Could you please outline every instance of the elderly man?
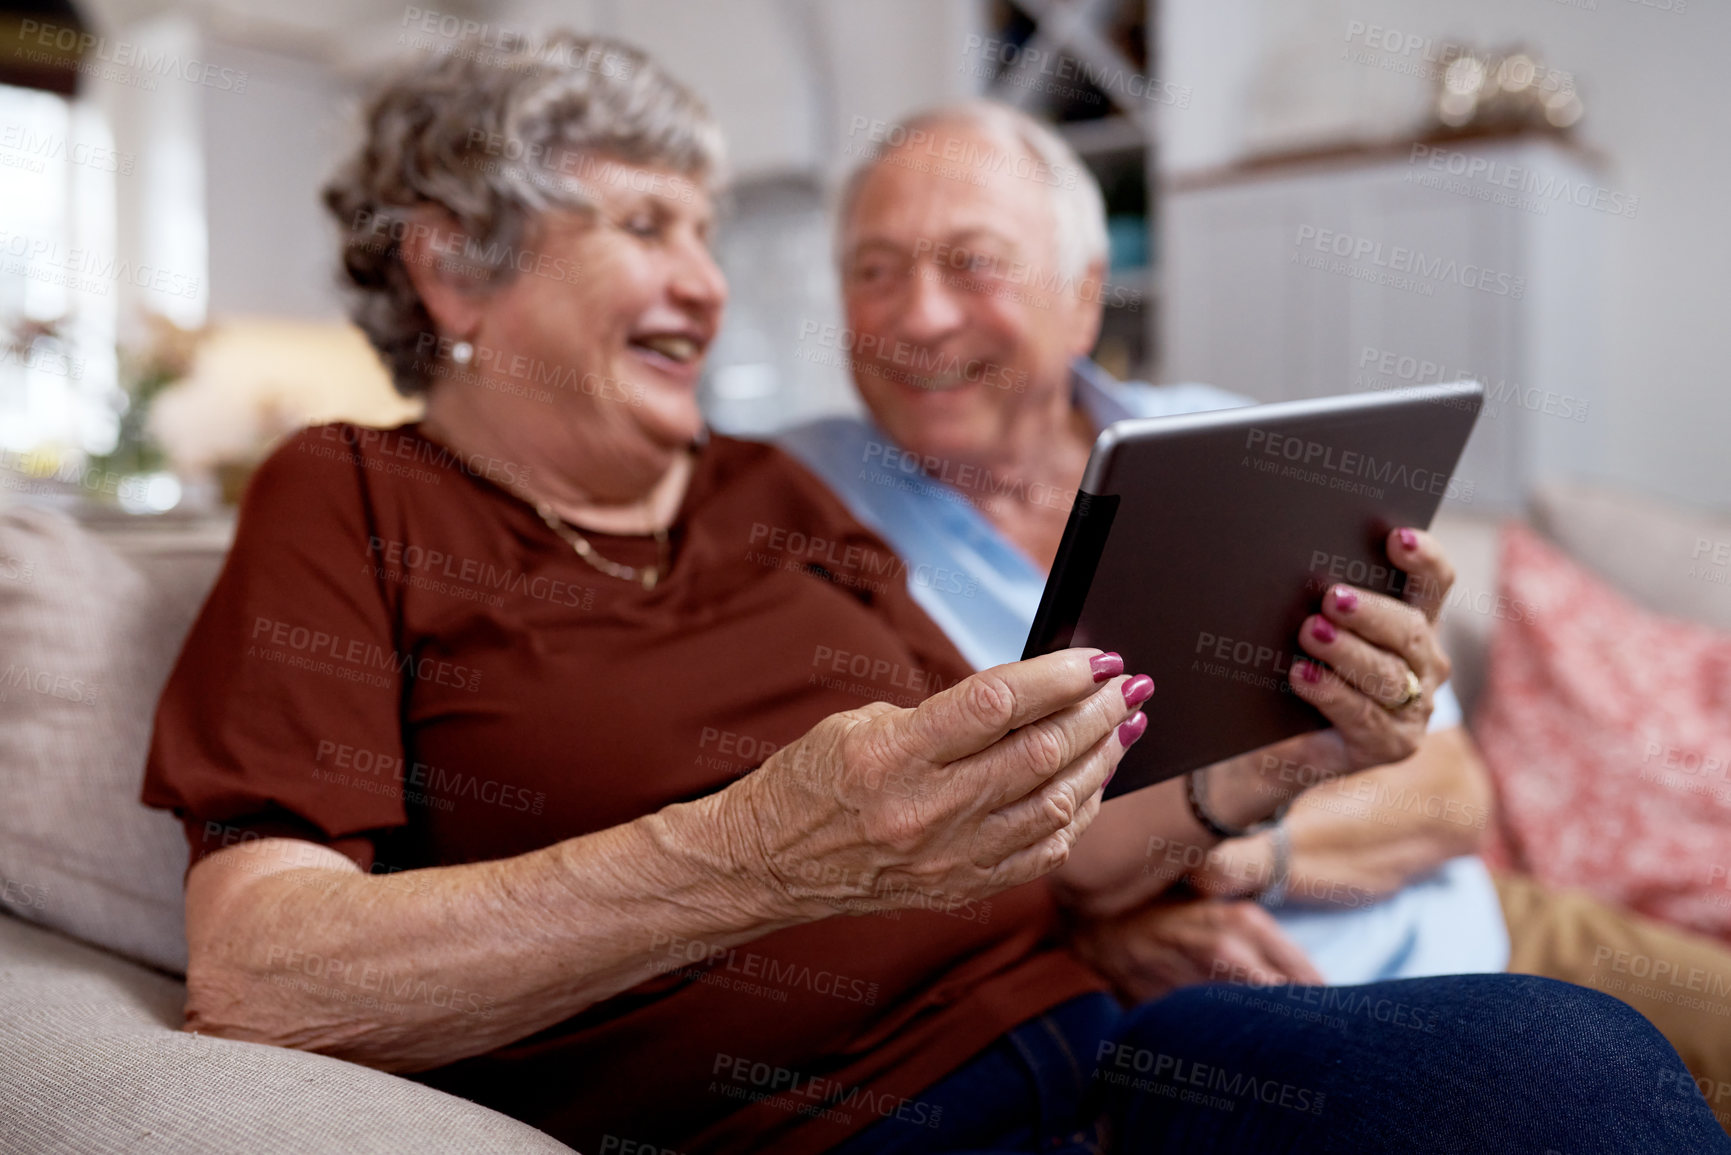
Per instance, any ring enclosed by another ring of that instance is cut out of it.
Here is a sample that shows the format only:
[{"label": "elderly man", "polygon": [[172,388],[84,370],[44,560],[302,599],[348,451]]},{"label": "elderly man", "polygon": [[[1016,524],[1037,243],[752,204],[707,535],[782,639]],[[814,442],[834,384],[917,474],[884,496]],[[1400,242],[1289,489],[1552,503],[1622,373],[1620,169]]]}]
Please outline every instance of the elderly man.
[{"label": "elderly man", "polygon": [[[1058,135],[1014,109],[974,102],[921,115],[851,178],[839,209],[838,243],[853,378],[872,420],[830,419],[791,431],[782,440],[902,553],[913,595],[980,668],[1018,658],[1093,440],[1111,421],[1247,404],[1246,400],[1198,384],[1161,387],[1117,383],[1087,359],[1100,329],[1107,244],[1103,200],[1092,176]],[[1476,853],[1492,800],[1489,782],[1445,685],[1417,756],[1306,795],[1274,830],[1221,843],[1202,868],[1154,903],[1083,903],[1075,947],[1135,998],[1202,980],[1357,983],[1395,977],[1514,969],[1608,987],[1604,948],[1632,950],[1731,979],[1731,955],[1712,944],[1516,878],[1495,883]],[[1695,1074],[1713,1079],[1708,1095],[1724,1124],[1731,1117],[1731,1030],[1715,1015],[1705,1024],[1660,996],[1643,999],[1623,993],[1677,1044]],[[1089,838],[1135,837],[1114,827],[1108,805]],[[1186,848],[1150,844],[1150,858],[1165,858]],[[1402,545],[1435,548],[1422,534]]]}]

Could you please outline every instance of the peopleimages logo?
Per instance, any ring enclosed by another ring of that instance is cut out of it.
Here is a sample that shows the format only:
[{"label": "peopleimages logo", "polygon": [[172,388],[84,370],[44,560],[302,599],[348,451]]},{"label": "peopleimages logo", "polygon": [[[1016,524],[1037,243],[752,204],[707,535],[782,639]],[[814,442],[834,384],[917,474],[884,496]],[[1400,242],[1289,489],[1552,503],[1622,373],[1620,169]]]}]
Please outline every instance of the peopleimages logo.
[{"label": "peopleimages logo", "polygon": [[[530,179],[540,187],[558,191],[579,191],[585,186],[604,185],[690,204],[696,200],[699,185],[685,176],[653,170],[576,150],[561,143],[527,141],[517,135],[492,132],[477,128],[470,131],[466,142],[472,151],[499,160],[524,163]],[[568,178],[572,185],[564,184],[557,178]]]},{"label": "peopleimages logo", "polygon": [[835,367],[889,377],[911,385],[926,387],[945,381],[964,381],[1018,393],[1026,392],[1027,372],[977,358],[963,358],[956,354],[935,351],[923,345],[852,330],[835,324],[804,320],[797,336],[802,348],[814,345],[843,354],[831,364]]},{"label": "peopleimages logo", "polygon": [[[724,978],[746,980],[747,987],[765,983],[770,989],[768,993],[778,1001],[786,1002],[790,991],[795,989],[864,1005],[875,1005],[879,992],[879,984],[794,962],[781,960],[744,947],[721,945],[656,931],[652,936],[651,951],[662,952],[683,972],[707,971],[720,972]],[[747,989],[744,993],[766,993]]]},{"label": "peopleimages logo", "polygon": [[1110,61],[1082,60],[1062,51],[971,34],[965,40],[964,55],[978,57],[980,64],[972,68],[964,66],[963,73],[1020,87],[1037,87],[1042,91],[1092,105],[1101,103],[1100,93],[1117,93],[1132,99],[1161,103],[1187,110],[1194,94],[1191,87],[1147,76]]},{"label": "peopleimages logo", "polygon": [[[271,983],[332,997],[340,1001],[377,1009],[414,1002],[488,1018],[494,1013],[496,998],[433,981],[406,972],[274,944],[266,950],[265,967],[271,971]],[[297,976],[319,981],[315,984],[306,982]],[[321,986],[325,982],[342,984],[339,986]]]},{"label": "peopleimages logo", "polygon": [[32,667],[26,664],[11,663],[0,671],[0,700],[4,700],[4,690],[11,688],[25,689],[40,695],[52,697],[81,705],[96,705],[99,693],[98,683]]},{"label": "peopleimages logo", "polygon": [[[1347,23],[1343,59],[1421,78],[1435,79],[1444,75],[1449,65],[1461,58],[1474,56],[1473,50],[1465,44],[1352,19]],[[1518,52],[1483,60],[1485,71],[1492,76],[1502,75],[1512,87],[1528,88],[1544,93],[1570,93],[1576,90],[1574,79],[1570,73],[1540,65],[1525,54]]]},{"label": "peopleimages logo", "polygon": [[10,362],[28,370],[75,380],[82,378],[85,367],[85,359],[58,350],[50,349],[39,343],[34,343],[21,350],[12,344],[0,349],[0,366]]},{"label": "peopleimages logo", "polygon": [[549,39],[539,32],[478,21],[453,13],[411,6],[404,9],[396,44],[412,49],[431,50],[442,56],[474,61],[509,71],[525,71],[535,66],[595,72],[612,79],[628,80],[634,70],[631,60],[616,50],[594,45],[585,48],[569,41]]},{"label": "peopleimages logo", "polygon": [[1639,197],[1584,181],[1572,179],[1565,174],[1416,142],[1411,150],[1406,181],[1412,184],[1415,174],[1410,167],[1421,163],[1431,172],[1456,177],[1524,195],[1542,210],[1546,204],[1562,202],[1616,216],[1635,218],[1639,207]]},{"label": "peopleimages logo", "polygon": [[[318,430],[321,441],[342,441],[353,449],[360,449],[387,459],[461,470],[470,476],[487,480],[506,487],[527,483],[532,468],[477,453],[463,454],[441,445],[393,430],[341,425],[324,425]],[[438,473],[427,473],[430,478],[438,479]]]},{"label": "peopleimages logo", "polygon": [[388,675],[394,674],[424,683],[478,691],[482,671],[442,660],[389,650],[373,641],[341,636],[284,621],[257,616],[251,630],[247,655],[325,673],[338,673],[383,688],[391,686]]},{"label": "peopleimages logo", "polygon": [[[972,287],[989,295],[1034,303],[1043,307],[1046,297],[1073,295],[1086,302],[1101,302],[1116,308],[1134,307],[1136,302],[1128,286],[1115,286],[1085,275],[1063,274],[1020,260],[1010,260],[996,254],[982,252],[963,246],[921,237],[913,245],[914,259],[929,258],[945,283],[957,287]],[[1030,289],[1029,294],[1016,294],[1009,290]]]},{"label": "peopleimages logo", "polygon": [[409,221],[390,211],[378,213],[358,209],[351,224],[351,234],[365,238],[366,248],[382,251],[395,244],[411,251],[417,242],[425,241],[423,263],[435,265],[454,260],[497,272],[509,271],[569,283],[580,283],[584,276],[581,266],[562,257],[497,241],[484,243],[458,230],[440,228],[423,221]]},{"label": "peopleimages logo", "polygon": [[848,1112],[859,1110],[869,1115],[936,1129],[942,1122],[942,1107],[884,1092],[879,1092],[767,1062],[718,1052],[712,1067],[711,1092],[734,1098],[763,1102],[811,1117],[835,1118],[844,1124],[853,1121]]},{"label": "peopleimages logo", "polygon": [[982,174],[1007,173],[1019,179],[1066,188],[1073,188],[1079,180],[1078,172],[1068,167],[1052,165],[1021,150],[1005,150],[994,144],[982,143],[917,127],[910,129],[899,123],[855,115],[850,119],[849,138],[864,137],[867,144],[878,149],[905,150],[918,153],[933,161],[940,161]]},{"label": "peopleimages logo", "polygon": [[[1591,401],[1568,394],[1514,383],[1466,368],[1451,368],[1439,362],[1365,345],[1360,354],[1359,368],[1371,367],[1379,380],[1363,373],[1355,375],[1353,387],[1381,391],[1397,390],[1403,387],[1467,380],[1477,381],[1485,388],[1479,411],[1485,420],[1493,419],[1506,408],[1515,408],[1577,422],[1587,421]],[[1432,404],[1464,410],[1473,408],[1473,400],[1464,396],[1432,400]]]},{"label": "peopleimages logo", "polygon": [[145,77],[173,77],[221,91],[245,92],[249,73],[179,56],[173,52],[97,35],[85,30],[23,18],[18,24],[17,39],[24,44],[53,51],[49,53],[27,50],[15,50],[16,54],[31,62],[88,70],[91,61],[96,61],[133,71]]},{"label": "peopleimages logo", "polygon": [[119,259],[88,248],[64,248],[56,240],[0,230],[0,258],[8,258],[4,263],[5,272],[95,295],[106,295],[111,284],[124,282],[137,288],[186,299],[195,299],[203,292],[200,279],[161,267]]},{"label": "peopleimages logo", "polygon": [[[1322,1114],[1326,1094],[1290,1084],[1124,1043],[1104,1039],[1097,1045],[1095,1078],[1143,1091],[1219,1109],[1233,1110],[1242,1102],[1250,1100],[1303,1113]],[[1168,1093],[1186,1088],[1196,1089],[1179,1094]],[[1133,1079],[1133,1075],[1149,1076],[1144,1079]]]},{"label": "peopleimages logo", "polygon": [[1316,441],[1252,427],[1247,433],[1246,449],[1253,454],[1286,462],[1299,469],[1321,471],[1358,482],[1411,490],[1456,500],[1471,501],[1474,487],[1472,482],[1459,483],[1448,473],[1409,466],[1403,463],[1355,450],[1346,450]]},{"label": "peopleimages logo", "polygon": [[921,563],[910,568],[902,558],[886,550],[809,535],[799,530],[754,522],[748,541],[766,548],[748,553],[748,559],[769,566],[795,570],[821,569],[828,579],[844,586],[884,592],[892,581],[904,580],[912,585],[967,598],[975,597],[979,582],[967,572]]},{"label": "peopleimages logo", "polygon": [[[118,152],[111,147],[91,144],[54,133],[38,134],[25,124],[0,125],[0,152],[14,154],[31,163],[31,171],[42,172],[45,161],[58,160],[71,165],[90,168],[97,171],[130,175],[134,170],[136,159],[133,154]],[[0,157],[0,164],[8,163]]]},{"label": "peopleimages logo", "polygon": [[[1454,283],[1462,287],[1519,300],[1524,297],[1527,278],[1497,271],[1471,262],[1460,262],[1453,258],[1428,255],[1422,251],[1398,245],[1385,249],[1382,241],[1305,224],[1298,227],[1292,261],[1368,279],[1380,274],[1416,279],[1420,290],[1439,283]],[[1323,261],[1332,256],[1346,263],[1340,267],[1315,264],[1305,258],[1306,247],[1321,255]],[[1392,287],[1410,287],[1395,282]]]},{"label": "peopleimages logo", "polygon": [[465,798],[539,816],[543,812],[546,792],[530,792],[526,788],[435,766],[388,752],[374,751],[322,738],[317,745],[314,761],[328,775],[339,770],[348,785],[373,780],[391,787],[383,793],[409,796],[409,800],[451,811],[455,800]]}]

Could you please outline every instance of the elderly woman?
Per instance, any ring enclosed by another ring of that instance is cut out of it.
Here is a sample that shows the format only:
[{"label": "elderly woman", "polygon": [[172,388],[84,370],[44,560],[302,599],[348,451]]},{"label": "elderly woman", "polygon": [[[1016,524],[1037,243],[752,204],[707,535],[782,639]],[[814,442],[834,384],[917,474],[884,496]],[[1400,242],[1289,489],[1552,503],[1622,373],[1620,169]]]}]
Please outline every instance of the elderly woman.
[{"label": "elderly woman", "polygon": [[[1447,1066],[1466,1063],[1499,1091],[1560,1054],[1561,1025],[1608,1047],[1556,1099],[1594,1125],[1630,1104],[1601,1085],[1673,1070],[1640,1025],[1555,983],[1401,984],[1402,1023],[1348,1010],[1331,1036],[1262,997],[1179,996],[1122,1014],[1094,974],[1055,945],[1051,870],[1119,878],[1141,849],[1078,843],[1154,688],[1110,653],[1073,650],[976,674],[884,570],[885,547],[791,459],[770,448],[705,434],[694,391],[727,291],[708,250],[719,134],[696,99],[635,50],[567,37],[486,67],[456,56],[410,68],[370,106],[365,145],[329,192],[364,327],[405,393],[426,395],[424,420],[389,432],[330,425],[291,437],[257,473],[231,555],[162,698],[144,796],[187,824],[188,1028],[330,1054],[416,1077],[504,1110],[590,1152],[916,1150],[1096,1143],[1094,1122],[1109,1118],[1125,1151],[1196,1142],[1249,1151],[1276,1134],[1356,1142],[1385,1110],[1409,1139],[1469,1115],[1458,1080],[1433,1090]],[[1349,771],[1405,756],[1427,712],[1368,712],[1331,673],[1305,688],[1337,721]],[[1245,759],[1214,769],[1211,804],[1235,825],[1263,819],[1299,788]],[[1207,841],[1191,816],[1146,790],[1121,801],[1148,835]],[[1428,630],[1406,630],[1401,652],[1430,688],[1447,673]],[[1640,1123],[1661,1143],[1699,1133],[1682,1109]],[[1386,1099],[1375,1113],[1335,1102],[1365,1086]],[[1038,1057],[1036,1075],[1005,1067],[1017,1054]],[[1361,615],[1390,627],[1403,606]]]}]

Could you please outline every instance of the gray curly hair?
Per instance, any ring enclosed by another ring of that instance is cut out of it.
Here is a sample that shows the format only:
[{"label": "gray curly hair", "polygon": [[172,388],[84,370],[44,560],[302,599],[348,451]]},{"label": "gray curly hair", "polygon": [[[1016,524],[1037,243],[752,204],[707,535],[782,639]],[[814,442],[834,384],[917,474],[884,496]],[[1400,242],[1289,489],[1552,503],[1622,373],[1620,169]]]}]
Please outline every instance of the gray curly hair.
[{"label": "gray curly hair", "polygon": [[[455,49],[413,63],[384,84],[365,110],[365,142],[324,189],[324,201],[342,229],[342,265],[356,297],[351,316],[381,354],[401,395],[415,397],[430,386],[426,351],[436,328],[405,268],[402,242],[425,225],[418,216],[428,207],[450,213],[464,236],[460,261],[488,283],[502,283],[522,268],[523,248],[539,215],[555,209],[584,211],[594,206],[581,178],[598,173],[596,158],[672,170],[705,187],[720,183],[725,161],[720,128],[703,102],[637,48],[610,39],[561,32],[511,51]],[[575,171],[570,159],[584,158]]]}]

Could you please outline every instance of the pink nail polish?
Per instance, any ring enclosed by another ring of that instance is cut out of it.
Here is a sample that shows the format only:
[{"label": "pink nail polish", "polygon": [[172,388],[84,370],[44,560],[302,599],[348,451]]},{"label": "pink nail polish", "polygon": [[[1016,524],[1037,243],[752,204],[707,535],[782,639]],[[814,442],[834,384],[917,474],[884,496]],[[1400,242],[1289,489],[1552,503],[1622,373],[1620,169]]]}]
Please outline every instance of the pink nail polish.
[{"label": "pink nail polish", "polygon": [[1359,596],[1355,591],[1347,587],[1336,587],[1334,594],[1336,608],[1342,612],[1352,612],[1357,606],[1359,602]]},{"label": "pink nail polish", "polygon": [[1147,723],[1147,716],[1138,711],[1118,727],[1118,737],[1122,746],[1127,748],[1135,743],[1146,731]]},{"label": "pink nail polish", "polygon": [[1103,682],[1122,673],[1124,669],[1124,661],[1120,654],[1113,652],[1105,652],[1090,659],[1090,667],[1095,683]]},{"label": "pink nail polish", "polygon": [[1418,547],[1418,539],[1415,530],[1404,528],[1398,531],[1397,536],[1402,546],[1409,550],[1416,550]]},{"label": "pink nail polish", "polygon": [[1319,683],[1322,677],[1321,668],[1317,663],[1306,661],[1298,662],[1300,676],[1306,682],[1312,684]]},{"label": "pink nail polish", "polygon": [[1334,642],[1338,635],[1336,627],[1325,618],[1318,617],[1314,619],[1312,633],[1317,640],[1325,644]]},{"label": "pink nail polish", "polygon": [[1146,675],[1138,675],[1123,685],[1122,690],[1126,706],[1135,707],[1148,700],[1153,694],[1155,690],[1155,685],[1152,679]]}]

